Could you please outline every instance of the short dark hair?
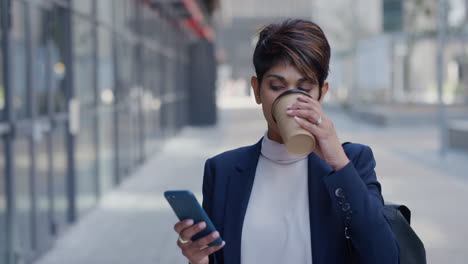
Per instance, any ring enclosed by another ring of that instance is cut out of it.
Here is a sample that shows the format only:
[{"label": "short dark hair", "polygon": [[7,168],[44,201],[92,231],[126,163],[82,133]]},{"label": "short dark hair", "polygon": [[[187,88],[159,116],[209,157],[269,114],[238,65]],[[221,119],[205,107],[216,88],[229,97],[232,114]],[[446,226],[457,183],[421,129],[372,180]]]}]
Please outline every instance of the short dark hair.
[{"label": "short dark hair", "polygon": [[316,24],[310,21],[298,19],[289,19],[280,23],[267,25],[260,31],[258,41],[256,45],[253,57],[253,61],[257,77],[261,85],[264,74],[278,63],[283,62],[289,62],[294,66],[307,78],[319,84],[319,99],[321,98],[323,85],[328,75],[329,69],[330,53],[331,53],[328,41],[322,29]]}]

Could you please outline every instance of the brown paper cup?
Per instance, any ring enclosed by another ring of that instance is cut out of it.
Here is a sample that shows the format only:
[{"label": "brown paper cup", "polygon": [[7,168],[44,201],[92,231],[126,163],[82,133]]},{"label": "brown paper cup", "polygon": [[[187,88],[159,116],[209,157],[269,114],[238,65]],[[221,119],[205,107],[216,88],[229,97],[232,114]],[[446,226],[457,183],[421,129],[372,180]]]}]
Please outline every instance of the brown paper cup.
[{"label": "brown paper cup", "polygon": [[309,132],[299,126],[293,117],[286,115],[287,107],[297,102],[297,97],[300,95],[311,96],[300,90],[288,90],[280,95],[275,100],[272,106],[272,112],[273,118],[279,127],[280,133],[289,154],[296,157],[308,155],[315,149],[316,145],[315,137]]}]

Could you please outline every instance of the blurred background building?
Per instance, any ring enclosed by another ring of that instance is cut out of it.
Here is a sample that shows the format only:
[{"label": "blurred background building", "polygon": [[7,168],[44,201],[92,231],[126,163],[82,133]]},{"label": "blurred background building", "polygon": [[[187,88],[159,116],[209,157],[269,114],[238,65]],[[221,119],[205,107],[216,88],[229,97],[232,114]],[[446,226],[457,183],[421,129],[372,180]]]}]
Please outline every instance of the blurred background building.
[{"label": "blurred background building", "polygon": [[30,263],[49,249],[58,236],[95,206],[101,197],[129,176],[183,127],[214,125],[218,119],[216,99],[251,96],[249,81],[254,72],[252,58],[257,32],[266,24],[288,18],[312,19],[323,28],[331,44],[332,52],[328,106],[376,125],[392,125],[441,124],[439,145],[468,150],[468,0],[145,0],[1,0],[0,95],[0,263]]},{"label": "blurred background building", "polygon": [[[250,95],[249,81],[254,72],[251,57],[254,49],[256,33],[263,25],[290,17],[311,19],[319,24],[325,32],[331,45],[332,53],[329,79],[331,88],[327,99],[329,103],[346,108],[349,114],[362,118],[379,125],[391,123],[417,124],[430,122],[441,123],[441,130],[447,130],[448,134],[441,137],[441,144],[468,149],[468,143],[460,139],[460,134],[467,134],[459,129],[461,122],[466,127],[468,95],[468,15],[468,1],[464,0],[317,0],[297,0],[293,1],[269,0],[222,0],[220,8],[219,24],[217,26],[219,64],[218,71],[220,95]],[[439,25],[444,28],[443,47],[439,44]],[[442,103],[448,108],[443,113],[439,110]],[[442,82],[439,90],[438,79],[440,71]],[[441,58],[440,63],[437,57],[439,49]],[[445,116],[446,121],[441,120],[440,116]],[[454,125],[450,120],[458,120]]]},{"label": "blurred background building", "polygon": [[[438,10],[438,0],[421,1],[417,0],[406,1],[398,0],[359,0],[355,1],[321,0],[274,1],[260,0],[224,0],[221,6],[222,21],[218,27],[219,43],[233,79],[249,79],[252,74],[251,56],[255,43],[255,34],[264,24],[279,21],[284,18],[292,17],[309,18],[321,25],[330,41],[333,54],[330,78],[333,95],[329,100],[345,103],[353,99],[366,102],[432,103],[437,103],[436,74],[436,62]],[[449,104],[466,102],[468,93],[465,83],[466,60],[467,2],[463,0],[447,0],[447,23],[449,31],[445,52],[446,78],[444,85],[445,102]],[[424,60],[424,67],[420,66]],[[358,94],[354,99],[353,94]]]},{"label": "blurred background building", "polygon": [[117,185],[150,155],[158,151],[162,142],[188,124],[202,125],[214,123],[216,118],[214,95],[215,68],[211,14],[217,4],[214,0],[193,1],[119,0],[1,0],[0,109],[0,263],[29,263],[51,246],[53,240],[90,209],[108,190]]}]

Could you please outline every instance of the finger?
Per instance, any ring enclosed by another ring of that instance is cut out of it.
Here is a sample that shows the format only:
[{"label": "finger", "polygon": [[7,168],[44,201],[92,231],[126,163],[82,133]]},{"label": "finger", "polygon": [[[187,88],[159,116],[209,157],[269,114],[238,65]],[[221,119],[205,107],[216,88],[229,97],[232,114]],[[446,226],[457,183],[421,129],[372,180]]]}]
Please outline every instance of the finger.
[{"label": "finger", "polygon": [[194,243],[190,240],[189,239],[187,243],[182,243],[178,238],[177,240],[177,244],[182,250],[184,252],[188,249],[192,247],[190,246]]},{"label": "finger", "polygon": [[288,106],[287,108],[288,110],[303,109],[313,109],[314,106],[312,104],[303,102],[299,102]]},{"label": "finger", "polygon": [[194,223],[195,222],[191,219],[186,219],[184,220],[179,222],[175,224],[174,229],[178,234],[180,234],[182,230],[188,227],[193,225]]},{"label": "finger", "polygon": [[180,233],[180,237],[185,240],[190,240],[193,236],[206,228],[206,223],[204,222],[200,222],[196,224],[189,227],[185,229]]},{"label": "finger", "polygon": [[225,242],[224,240],[220,246],[214,246],[208,247],[202,250],[201,250],[195,254],[194,253],[194,258],[196,259],[200,259],[210,255],[221,249],[225,246]]},{"label": "finger", "polygon": [[301,102],[309,103],[316,106],[321,106],[321,104],[316,100],[307,96],[299,96],[298,95],[297,100]]},{"label": "finger", "polygon": [[317,124],[317,120],[322,117],[321,116],[321,115],[315,111],[311,110],[288,110],[287,113],[290,116],[294,116],[301,117],[308,120],[310,122]]},{"label": "finger", "polygon": [[191,247],[183,248],[182,249],[183,255],[190,259],[202,250],[207,247],[201,248],[199,248],[193,245],[195,243],[191,242],[193,243],[189,246]]},{"label": "finger", "polygon": [[190,255],[194,254],[204,249],[209,247],[209,243],[213,242],[214,241],[219,238],[219,233],[216,231],[215,231],[210,234],[191,243],[190,248],[189,246],[186,250],[186,253]]},{"label": "finger", "polygon": [[215,231],[210,234],[206,236],[195,241],[194,241],[193,245],[194,247],[198,247],[198,249],[200,249],[204,247],[210,243],[214,241],[218,238],[219,238],[219,232]]},{"label": "finger", "polygon": [[311,98],[304,96],[300,96],[297,98],[299,102],[308,103],[306,104],[312,105],[310,106],[316,110],[316,111],[320,112],[324,111],[322,109],[321,103]]},{"label": "finger", "polygon": [[312,123],[300,118],[296,116],[294,118],[297,123],[303,128],[308,131],[315,136],[319,137],[321,134],[320,128],[316,125]]}]

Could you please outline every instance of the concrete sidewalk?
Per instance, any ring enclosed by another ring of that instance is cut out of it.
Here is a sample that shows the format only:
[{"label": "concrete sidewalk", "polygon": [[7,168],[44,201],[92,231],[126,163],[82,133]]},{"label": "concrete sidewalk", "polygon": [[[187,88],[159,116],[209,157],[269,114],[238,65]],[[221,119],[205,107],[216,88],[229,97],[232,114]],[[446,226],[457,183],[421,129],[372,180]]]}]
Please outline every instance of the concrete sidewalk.
[{"label": "concrete sidewalk", "polygon": [[[83,218],[58,240],[54,248],[36,263],[45,264],[118,264],[122,263],[157,264],[187,263],[176,245],[177,236],[172,228],[177,219],[163,198],[163,191],[170,189],[189,189],[195,192],[201,201],[201,186],[204,162],[209,157],[233,148],[256,143],[263,134],[266,128],[261,110],[249,99],[223,101],[219,124],[215,127],[203,128],[187,128],[165,144],[163,150],[151,159],[117,189],[106,195],[98,207]],[[442,162],[437,155],[437,132],[435,128],[428,127],[396,128],[380,128],[352,120],[343,112],[329,111],[328,115],[334,121],[342,141],[358,142],[369,145],[373,148],[377,163],[377,174],[382,183],[385,200],[403,203],[409,206],[413,211],[412,225],[426,245],[429,263],[466,263],[468,259],[468,247],[464,242],[468,234],[468,210],[465,206],[468,202],[468,156],[463,153],[451,152]]]}]

